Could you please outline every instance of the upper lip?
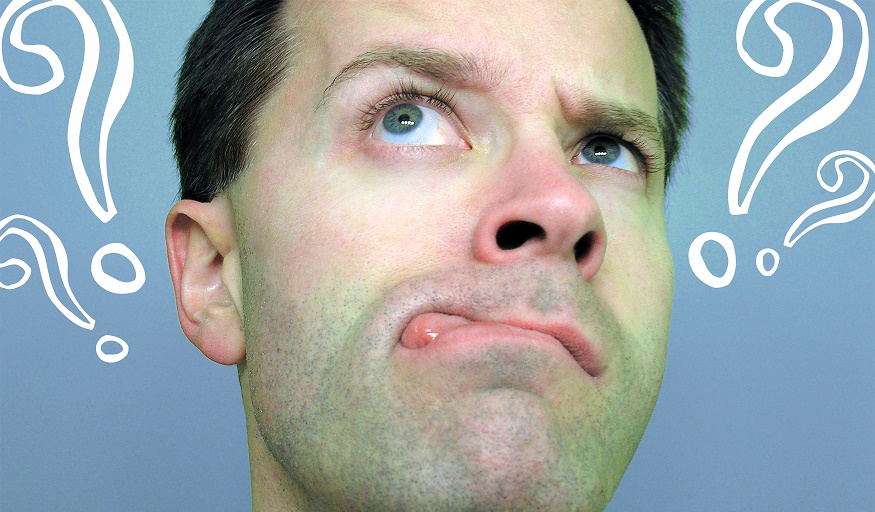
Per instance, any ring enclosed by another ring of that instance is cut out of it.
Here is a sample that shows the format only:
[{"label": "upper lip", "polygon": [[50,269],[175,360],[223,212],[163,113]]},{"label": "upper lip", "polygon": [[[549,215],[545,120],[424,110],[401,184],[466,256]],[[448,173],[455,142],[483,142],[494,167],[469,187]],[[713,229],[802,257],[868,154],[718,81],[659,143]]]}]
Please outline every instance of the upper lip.
[{"label": "upper lip", "polygon": [[588,374],[597,378],[602,372],[601,359],[596,352],[595,348],[588,338],[583,334],[581,329],[575,327],[572,323],[560,322],[552,322],[546,323],[535,321],[528,321],[512,318],[499,321],[501,323],[514,327],[543,333],[556,339]]}]

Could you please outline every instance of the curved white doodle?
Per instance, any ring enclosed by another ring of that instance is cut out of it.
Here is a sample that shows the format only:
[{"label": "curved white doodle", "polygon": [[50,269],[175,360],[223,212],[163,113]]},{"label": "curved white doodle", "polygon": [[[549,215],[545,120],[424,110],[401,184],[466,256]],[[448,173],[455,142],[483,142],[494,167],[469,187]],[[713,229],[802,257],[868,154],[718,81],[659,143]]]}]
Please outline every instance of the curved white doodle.
[{"label": "curved white doodle", "polygon": [[[875,201],[875,189],[864,204],[854,210],[830,216],[815,222],[797,234],[794,234],[806,220],[817,212],[838,207],[856,200],[863,196],[869,186],[870,174],[875,174],[875,165],[872,160],[859,152],[844,150],[832,153],[822,160],[817,170],[817,175],[820,186],[829,192],[836,192],[843,183],[843,174],[840,168],[843,164],[853,163],[863,174],[863,181],[852,193],[814,206],[805,211],[792,225],[785,236],[784,243],[785,247],[792,247],[798,239],[816,227],[825,224],[847,223],[861,216]],[[821,173],[824,168],[832,159],[836,176],[836,182],[832,185],[826,184]]]},{"label": "curved white doodle", "polygon": [[809,75],[779,98],[757,117],[745,136],[734,161],[729,181],[728,194],[729,211],[733,215],[746,214],[755,191],[763,175],[774,161],[788,145],[831,124],[847,110],[860,89],[867,65],[869,49],[868,27],[864,13],[853,0],[835,0],[853,11],[860,21],[862,32],[861,45],[852,77],[849,82],[835,97],[788,132],[770,152],[758,170],[743,200],[739,201],[741,184],[752,148],[762,132],[782,113],[825,81],[836,68],[843,50],[843,28],[841,16],[836,10],[811,0],[780,0],[766,9],[764,14],[767,24],[782,44],[782,57],[779,65],[771,67],[762,65],[753,60],[744,48],[743,41],[748,24],[756,11],[766,0],[754,0],[744,10],[737,25],[736,40],[738,53],[747,65],[759,74],[772,77],[784,76],[791,65],[794,51],[791,37],[775,24],[775,17],[783,8],[792,3],[798,3],[819,9],[829,17],[833,30],[829,49],[822,60]]},{"label": "curved white doodle", "polygon": [[[100,204],[85,170],[80,147],[80,136],[85,107],[96,73],[100,50],[97,29],[89,16],[75,0],[51,0],[36,4],[17,15],[10,34],[10,44],[19,50],[41,56],[48,62],[52,70],[52,77],[43,84],[32,86],[22,85],[11,79],[5,65],[0,44],[0,76],[15,91],[26,94],[41,95],[57,88],[64,80],[63,68],[57,55],[49,48],[43,45],[29,45],[20,40],[23,22],[30,14],[49,7],[58,6],[67,8],[75,15],[83,31],[84,39],[84,52],[82,69],[71,107],[67,133],[68,147],[75,178],[84,200],[94,214],[104,223],[109,221],[117,212],[111,195],[108,178],[106,156],[109,131],[129,92],[133,78],[133,52],[129,36],[119,14],[109,0],[102,0],[119,39],[119,52],[117,68],[103,116],[99,141],[99,163],[106,207]],[[13,0],[0,16],[0,35],[5,34],[6,27],[12,17],[31,0]]]},{"label": "curved white doodle", "polygon": [[[104,246],[95,253],[92,259],[91,268],[92,275],[97,284],[107,291],[117,294],[129,294],[134,293],[140,289],[145,282],[145,270],[142,264],[133,252],[126,245],[119,243],[111,243]],[[127,282],[121,281],[105,273],[102,267],[102,259],[108,254],[117,254],[127,259],[131,264],[135,271],[135,276],[134,280]]]},{"label": "curved white doodle", "polygon": [[[59,311],[73,323],[85,329],[92,329],[95,324],[95,320],[87,314],[77,301],[70,287],[68,277],[68,262],[65,249],[61,241],[53,231],[39,221],[23,215],[16,214],[5,218],[0,223],[0,242],[8,235],[18,235],[29,243],[37,260],[44,287],[49,298]],[[56,294],[51,281],[51,276],[46,259],[45,253],[38,239],[28,231],[15,227],[6,227],[12,222],[19,219],[28,222],[43,232],[51,241],[55,254],[61,279],[68,297],[78,310],[79,316],[62,303]],[[11,288],[16,288],[24,284],[27,279],[23,279]],[[11,259],[4,262],[13,264],[22,260]],[[26,278],[30,276],[30,272],[26,272]],[[24,268],[30,269],[24,263]]]}]

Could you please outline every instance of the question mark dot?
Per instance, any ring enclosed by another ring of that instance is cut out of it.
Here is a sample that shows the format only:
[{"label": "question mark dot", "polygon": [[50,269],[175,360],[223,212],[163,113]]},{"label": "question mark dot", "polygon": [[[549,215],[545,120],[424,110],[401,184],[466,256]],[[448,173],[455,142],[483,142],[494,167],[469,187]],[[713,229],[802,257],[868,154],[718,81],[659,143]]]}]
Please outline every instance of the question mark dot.
[{"label": "question mark dot", "polygon": [[[99,249],[94,255],[92,259],[91,269],[93,278],[97,284],[107,291],[117,294],[130,294],[139,290],[145,282],[145,271],[143,265],[134,253],[126,246],[120,243],[110,243]],[[104,271],[102,262],[104,257],[109,254],[114,254],[119,255],[128,260],[135,272],[135,278],[130,282],[121,281],[109,275]]]},{"label": "question mark dot", "polygon": [[[758,253],[756,260],[756,265],[760,273],[764,276],[769,277],[773,275],[777,269],[779,264],[780,258],[779,254],[771,248],[765,248]],[[772,265],[770,269],[766,270],[764,259],[767,254],[772,255]]]},{"label": "question mark dot", "polygon": [[[714,288],[721,288],[729,285],[734,277],[736,266],[736,254],[733,242],[729,237],[724,234],[717,232],[707,232],[698,236],[692,243],[688,251],[688,259],[691,269],[698,278],[705,284]],[[709,270],[702,255],[702,251],[706,242],[715,242],[719,244],[725,252],[727,257],[727,267],[725,273],[721,276],[716,276]]]},{"label": "question mark dot", "polygon": [[[126,342],[120,338],[110,335],[104,335],[99,340],[96,346],[96,351],[98,358],[107,363],[113,363],[118,362],[125,358],[128,354],[129,348]],[[121,351],[114,354],[108,354],[103,351],[103,345],[108,342],[114,342],[121,347]]]}]

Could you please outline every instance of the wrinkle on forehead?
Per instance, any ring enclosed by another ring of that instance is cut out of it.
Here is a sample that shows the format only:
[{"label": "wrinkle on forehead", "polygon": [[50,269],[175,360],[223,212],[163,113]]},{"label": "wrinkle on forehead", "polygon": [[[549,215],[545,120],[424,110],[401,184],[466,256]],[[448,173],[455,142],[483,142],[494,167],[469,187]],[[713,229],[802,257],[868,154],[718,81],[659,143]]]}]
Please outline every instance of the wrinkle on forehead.
[{"label": "wrinkle on forehead", "polygon": [[[317,50],[332,75],[343,81],[374,60],[394,60],[407,67],[418,67],[406,54],[389,55],[395,48],[410,47],[426,50],[439,49],[455,57],[453,65],[466,64],[455,69],[443,65],[448,74],[456,72],[463,76],[474,70],[494,82],[496,78],[506,79],[506,85],[525,84],[538,77],[549,77],[560,90],[567,84],[585,82],[604,82],[607,90],[599,93],[622,89],[648,103],[656,104],[655,83],[648,84],[639,73],[654,76],[648,47],[636,18],[624,0],[601,0],[541,2],[502,2],[460,0],[396,1],[370,1],[324,2],[308,11],[312,33],[319,41]],[[427,63],[430,68],[437,69],[439,55],[418,55],[433,60]]]}]

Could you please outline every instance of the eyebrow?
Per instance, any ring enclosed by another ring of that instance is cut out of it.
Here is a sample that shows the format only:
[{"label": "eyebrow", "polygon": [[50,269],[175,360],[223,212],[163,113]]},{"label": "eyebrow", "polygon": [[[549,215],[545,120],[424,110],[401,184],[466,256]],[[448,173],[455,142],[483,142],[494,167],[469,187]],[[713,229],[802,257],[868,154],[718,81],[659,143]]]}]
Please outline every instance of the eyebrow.
[{"label": "eyebrow", "polygon": [[354,77],[362,70],[378,65],[401,67],[418,74],[457,88],[466,88],[485,87],[490,82],[494,83],[495,78],[501,74],[495,69],[489,69],[472,58],[463,54],[452,54],[442,50],[423,48],[410,48],[391,45],[387,45],[368,50],[360,54],[338,72],[324,91],[317,106],[317,110],[327,103],[338,86]]},{"label": "eyebrow", "polygon": [[[324,91],[316,109],[321,109],[329,100],[337,87],[356,76],[359,72],[370,67],[382,65],[401,67],[411,72],[456,88],[471,88],[488,89],[499,81],[504,74],[501,68],[464,54],[454,54],[442,50],[426,48],[415,48],[393,45],[384,45],[364,51],[343,67],[334,77]],[[664,153],[663,135],[657,118],[634,106],[597,98],[585,91],[576,91],[570,94],[560,94],[560,103],[567,120],[573,124],[580,124],[604,131],[626,133],[644,139],[657,150]]]},{"label": "eyebrow", "polygon": [[642,139],[652,146],[654,150],[664,153],[664,139],[658,118],[636,107],[616,102],[598,99],[586,93],[581,93],[572,107],[567,109],[569,102],[562,101],[563,108],[570,122],[575,124],[579,123],[609,133],[627,133],[632,137]]}]

